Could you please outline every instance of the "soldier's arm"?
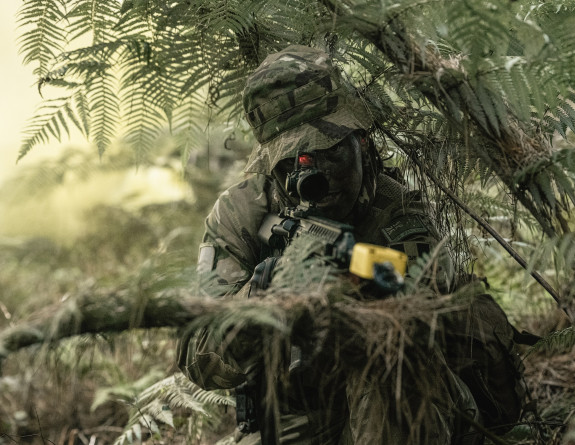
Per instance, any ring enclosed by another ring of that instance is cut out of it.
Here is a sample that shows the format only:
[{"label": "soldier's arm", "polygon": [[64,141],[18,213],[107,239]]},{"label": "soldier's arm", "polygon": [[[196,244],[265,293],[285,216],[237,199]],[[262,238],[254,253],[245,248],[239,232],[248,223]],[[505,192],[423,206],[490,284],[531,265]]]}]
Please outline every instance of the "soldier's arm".
[{"label": "soldier's arm", "polygon": [[425,276],[425,282],[432,285],[439,293],[447,293],[453,290],[455,274],[451,256],[432,220],[432,208],[422,200],[420,191],[412,191],[405,196],[406,200],[395,213],[392,224],[386,227],[385,231],[390,240],[390,247],[400,250],[408,255],[408,267],[414,264],[424,255],[428,255],[429,262]]},{"label": "soldier's arm", "polygon": [[453,269],[450,254],[443,245],[441,237],[432,220],[433,212],[429,204],[423,200],[421,192],[414,190],[409,190],[402,184],[386,175],[381,175],[378,179],[378,194],[376,198],[375,206],[380,209],[377,231],[383,236],[381,243],[407,254],[408,258],[408,270],[425,254],[433,255],[433,264],[429,267],[428,276],[426,281],[435,283],[440,292],[447,292],[451,290],[453,283]]},{"label": "soldier's arm", "polygon": [[[225,298],[243,298],[247,296],[247,284],[255,266],[260,260],[261,245],[257,238],[257,232],[264,215],[268,212],[269,206],[265,178],[261,177],[253,177],[230,188],[219,197],[206,221],[206,230],[199,254],[198,267],[200,273],[210,272],[214,274],[208,292],[213,296],[219,295]],[[178,346],[177,358],[180,369],[193,381],[204,389],[232,388],[244,382],[247,374],[257,359],[254,355],[256,338],[216,338],[213,333],[207,330],[196,332],[188,330],[181,336]],[[251,350],[251,354],[244,353]]]},{"label": "soldier's arm", "polygon": [[206,220],[204,238],[200,247],[198,263],[198,271],[202,273],[211,272],[216,276],[212,284],[220,289],[215,293],[233,295],[239,291],[251,277],[254,267],[261,261],[262,245],[256,236],[264,216],[269,212],[270,205],[268,194],[269,184],[264,176],[256,175],[230,188],[219,197]]}]

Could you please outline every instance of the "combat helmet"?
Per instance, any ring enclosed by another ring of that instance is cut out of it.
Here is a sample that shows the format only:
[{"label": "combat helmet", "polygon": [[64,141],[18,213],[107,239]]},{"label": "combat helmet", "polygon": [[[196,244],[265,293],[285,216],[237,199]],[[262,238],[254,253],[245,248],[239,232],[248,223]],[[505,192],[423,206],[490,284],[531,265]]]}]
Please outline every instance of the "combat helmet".
[{"label": "combat helmet", "polygon": [[255,71],[249,76],[243,94],[243,105],[246,117],[259,144],[252,152],[245,169],[246,172],[269,174],[280,160],[293,157],[300,151],[325,149],[331,147],[339,142],[352,132],[359,129],[368,130],[373,121],[365,105],[344,82],[338,70],[333,66],[328,54],[321,50],[299,45],[292,45],[277,53],[269,55]]}]

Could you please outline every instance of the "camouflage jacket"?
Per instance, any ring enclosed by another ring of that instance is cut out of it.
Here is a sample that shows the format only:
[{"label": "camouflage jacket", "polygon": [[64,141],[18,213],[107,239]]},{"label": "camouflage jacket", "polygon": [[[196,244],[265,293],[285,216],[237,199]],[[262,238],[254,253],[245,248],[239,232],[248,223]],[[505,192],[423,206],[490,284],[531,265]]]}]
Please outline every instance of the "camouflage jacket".
[{"label": "camouflage jacket", "polygon": [[[265,259],[268,253],[257,235],[266,213],[278,213],[284,205],[272,178],[262,175],[254,175],[230,188],[219,197],[206,221],[206,231],[200,249],[198,270],[215,272],[218,285],[222,287],[221,294],[231,298],[247,298],[247,284],[256,265]],[[420,192],[410,191],[386,174],[380,174],[377,180],[376,194],[367,214],[355,228],[354,234],[357,241],[387,246],[403,251],[408,255],[408,268],[423,252],[428,252],[438,243],[438,234],[431,222],[428,210],[422,202]],[[249,364],[242,362],[242,357],[237,357],[223,344],[211,341],[209,334],[205,332],[200,335],[185,334],[180,342],[178,354],[178,365],[190,379],[206,389],[231,388],[243,383]]]}]

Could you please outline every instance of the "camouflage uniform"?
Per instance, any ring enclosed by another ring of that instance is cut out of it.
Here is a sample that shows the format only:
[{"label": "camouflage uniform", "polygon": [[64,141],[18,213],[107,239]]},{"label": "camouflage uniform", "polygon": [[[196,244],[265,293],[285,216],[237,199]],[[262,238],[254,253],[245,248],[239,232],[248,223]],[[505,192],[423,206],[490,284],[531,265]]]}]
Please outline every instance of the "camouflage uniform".
[{"label": "camouflage uniform", "polygon": [[[268,57],[248,80],[244,95],[246,118],[252,127],[259,144],[250,156],[245,171],[255,175],[225,191],[219,198],[207,220],[204,243],[200,247],[200,268],[211,270],[214,266],[222,284],[229,284],[234,292],[249,279],[254,268],[262,259],[262,247],[256,236],[265,213],[276,213],[283,208],[294,204],[272,177],[272,169],[283,159],[294,158],[299,151],[328,149],[356,130],[367,130],[373,123],[366,106],[347,87],[324,52],[307,47],[295,46]],[[438,235],[429,219],[429,212],[422,203],[418,191],[410,192],[388,176],[380,174],[378,157],[373,148],[364,147],[363,160],[364,174],[362,188],[355,207],[353,224],[357,241],[395,247],[408,253],[411,262],[437,242]]]},{"label": "camouflage uniform", "polygon": [[[257,237],[264,216],[294,204],[274,177],[272,170],[283,159],[294,158],[300,150],[322,150],[332,147],[355,130],[368,130],[373,123],[368,110],[346,86],[324,52],[307,47],[295,46],[268,57],[248,80],[244,95],[244,108],[249,122],[259,143],[249,159],[246,170],[251,176],[230,188],[219,197],[206,221],[206,232],[200,248],[199,270],[214,271],[224,294],[231,298],[247,297],[246,285],[255,268],[270,253]],[[378,157],[373,146],[362,146],[363,173],[361,190],[353,211],[356,240],[395,248],[407,252],[410,263],[423,253],[431,250],[438,243],[438,236],[418,192],[410,191],[380,170]],[[404,442],[401,431],[378,432],[365,421],[380,422],[367,415],[379,406],[378,393],[367,382],[356,411],[350,414],[347,410],[346,397],[353,393],[353,382],[361,381],[361,376],[347,376],[332,385],[342,394],[333,408],[330,423],[320,422],[321,414],[308,410],[303,416],[298,409],[287,410],[282,417],[281,443],[316,444],[356,443],[371,444]],[[257,359],[212,340],[208,332],[199,335],[187,334],[181,341],[178,354],[179,366],[194,382],[207,389],[232,388],[242,383]],[[450,444],[451,419],[444,413],[437,411],[437,438],[431,443]],[[241,444],[259,443],[259,435],[255,434],[242,439]]]},{"label": "camouflage uniform", "polygon": [[[254,175],[228,189],[220,196],[206,221],[206,231],[203,242],[200,246],[199,265],[202,270],[214,270],[222,287],[222,292],[237,292],[250,278],[255,266],[266,257],[267,249],[256,236],[265,215],[269,213],[277,214],[287,204],[280,199],[281,192],[276,181],[264,175]],[[408,253],[409,263],[438,243],[438,236],[429,219],[429,214],[421,201],[419,191],[408,192],[403,186],[387,175],[381,173],[376,179],[376,195],[370,199],[371,205],[358,221],[354,234],[357,241],[389,246]]]}]

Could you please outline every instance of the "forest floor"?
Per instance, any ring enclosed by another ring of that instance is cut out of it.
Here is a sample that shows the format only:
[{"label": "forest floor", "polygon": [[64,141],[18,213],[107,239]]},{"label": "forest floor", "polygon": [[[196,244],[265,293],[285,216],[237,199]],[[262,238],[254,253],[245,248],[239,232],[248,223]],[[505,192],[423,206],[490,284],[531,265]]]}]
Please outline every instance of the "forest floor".
[{"label": "forest floor", "polygon": [[[56,392],[52,389],[39,388],[36,382],[30,382],[28,391],[21,389],[13,394],[26,395],[37,401],[29,400],[37,410],[38,419],[29,418],[15,434],[0,434],[0,445],[22,444],[83,445],[101,445],[112,444],[122,432],[127,420],[125,409],[117,403],[109,402],[95,412],[90,410],[92,399],[91,391],[84,382],[78,389],[67,394],[59,392],[69,386],[69,382],[58,392],[60,401],[56,400]],[[525,378],[533,404],[529,406],[534,410],[525,415],[521,422],[502,438],[501,442],[486,441],[486,445],[575,445],[575,370],[574,349],[558,353],[536,353],[528,355],[525,361]],[[197,445],[212,445],[218,440],[233,430],[234,410],[222,408],[220,421],[215,429],[207,428],[193,443]],[[181,445],[190,443],[180,431],[176,431],[166,426],[162,431],[162,436],[142,442],[149,445]],[[40,418],[46,419],[50,410],[59,410],[58,425],[48,425],[44,423],[45,428],[39,431],[37,427]],[[0,395],[3,401],[16,406],[15,400],[10,400],[8,392]],[[9,406],[4,406],[0,412],[7,414]],[[76,409],[70,409],[71,404],[76,404]],[[19,353],[21,359],[25,354]]]},{"label": "forest floor", "polygon": [[542,353],[530,355],[525,361],[525,377],[536,411],[536,415],[528,414],[526,423],[515,428],[507,438],[510,443],[518,444],[575,445],[575,348],[564,353],[551,355]]}]

